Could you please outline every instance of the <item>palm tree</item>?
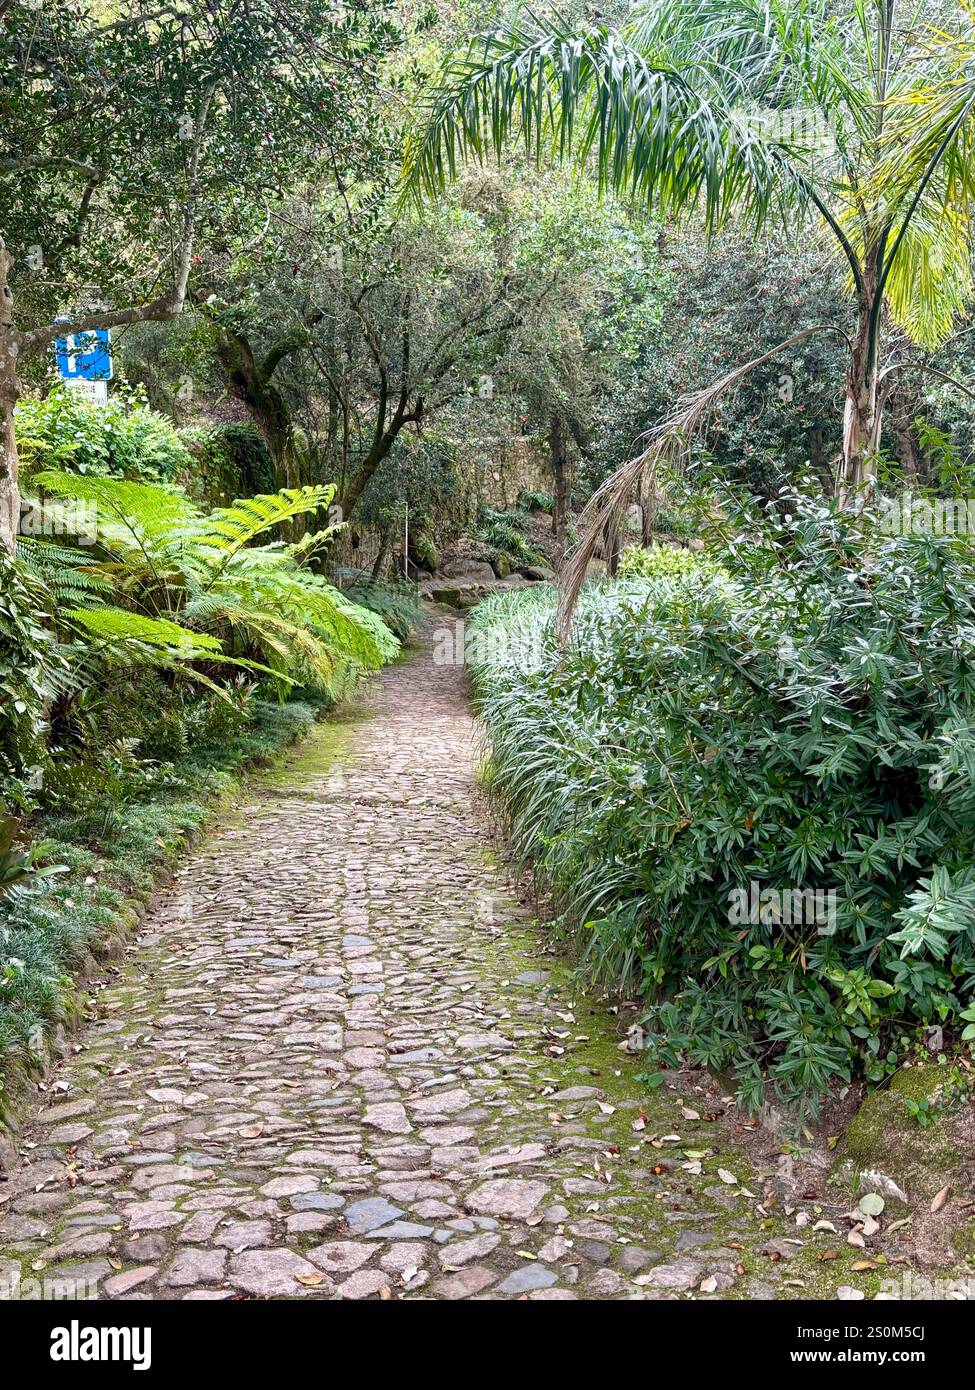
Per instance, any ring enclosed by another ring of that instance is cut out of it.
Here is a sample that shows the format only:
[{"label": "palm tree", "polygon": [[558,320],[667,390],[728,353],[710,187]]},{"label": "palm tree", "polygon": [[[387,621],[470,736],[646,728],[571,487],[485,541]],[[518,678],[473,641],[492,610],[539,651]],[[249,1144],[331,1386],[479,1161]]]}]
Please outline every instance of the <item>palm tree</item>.
[{"label": "palm tree", "polygon": [[[578,29],[530,14],[475,40],[446,66],[406,157],[406,188],[418,197],[437,195],[464,160],[502,153],[511,136],[519,134],[529,155],[573,159],[595,171],[601,186],[676,214],[694,212],[713,231],[734,216],[798,227],[802,218],[816,217],[846,265],[856,313],[852,332],[830,323],[805,331],[841,333],[848,347],[842,456],[836,470],[836,493],[845,501],[870,489],[875,473],[885,402],[900,363],[884,358],[885,336],[892,325],[929,350],[942,345],[971,290],[969,197],[975,177],[970,127],[975,95],[975,18],[967,5],[948,0],[850,0],[841,14],[834,0],[652,0],[619,31],[598,24]],[[609,482],[615,497],[664,452],[706,423],[719,396],[770,355],[765,353],[691,399],[651,433],[649,450]]]}]

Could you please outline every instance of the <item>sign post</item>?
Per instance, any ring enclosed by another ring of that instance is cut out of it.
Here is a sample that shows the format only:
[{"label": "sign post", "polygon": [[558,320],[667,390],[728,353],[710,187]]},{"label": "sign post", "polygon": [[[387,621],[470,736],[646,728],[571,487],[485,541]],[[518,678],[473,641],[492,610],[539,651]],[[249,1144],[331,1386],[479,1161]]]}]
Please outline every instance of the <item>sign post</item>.
[{"label": "sign post", "polygon": [[108,381],[112,379],[113,371],[109,331],[105,329],[95,329],[67,335],[55,341],[55,350],[59,373],[67,385],[87,396],[93,404],[106,405],[108,397]]}]

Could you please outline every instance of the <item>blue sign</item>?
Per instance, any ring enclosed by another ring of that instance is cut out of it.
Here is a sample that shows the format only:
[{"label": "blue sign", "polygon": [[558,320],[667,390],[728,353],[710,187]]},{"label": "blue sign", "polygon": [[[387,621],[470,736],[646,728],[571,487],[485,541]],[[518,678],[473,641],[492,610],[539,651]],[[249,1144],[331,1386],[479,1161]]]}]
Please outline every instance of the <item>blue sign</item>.
[{"label": "blue sign", "polygon": [[109,381],[112,377],[112,367],[109,331],[105,329],[95,329],[67,335],[54,341],[59,372],[65,380],[80,379],[94,381]]}]

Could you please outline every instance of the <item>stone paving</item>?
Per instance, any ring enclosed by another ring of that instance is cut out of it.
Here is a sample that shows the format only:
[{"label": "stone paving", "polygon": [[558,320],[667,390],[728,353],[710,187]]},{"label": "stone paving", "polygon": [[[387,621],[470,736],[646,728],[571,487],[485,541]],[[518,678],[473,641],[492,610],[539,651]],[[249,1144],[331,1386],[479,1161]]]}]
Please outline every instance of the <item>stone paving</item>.
[{"label": "stone paving", "polygon": [[626,1019],[583,994],[531,925],[493,864],[462,671],[434,663],[428,648],[384,673],[367,694],[369,713],[352,725],[326,726],[283,770],[258,783],[154,906],[137,947],[98,998],[98,1016],[60,1071],[22,1145],[23,1164],[0,1188],[0,1297],[37,1296],[37,1286],[108,1299],[346,1298],[531,1299],[772,1296],[789,1246],[771,1237],[762,1199],[776,1196],[743,1162],[714,1157],[708,1119],[721,1097],[648,1090],[636,1078],[640,1061],[618,1048]]}]

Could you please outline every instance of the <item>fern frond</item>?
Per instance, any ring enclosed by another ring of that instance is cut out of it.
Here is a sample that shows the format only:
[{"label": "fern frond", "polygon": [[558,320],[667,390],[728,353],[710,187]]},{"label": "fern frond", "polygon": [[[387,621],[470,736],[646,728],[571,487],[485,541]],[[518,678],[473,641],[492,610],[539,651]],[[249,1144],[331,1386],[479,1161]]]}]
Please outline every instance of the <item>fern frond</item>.
[{"label": "fern frond", "polygon": [[193,519],[195,510],[191,502],[174,488],[162,485],[138,483],[126,480],[48,470],[36,475],[33,481],[40,489],[59,497],[91,502],[96,506],[100,522],[116,526],[140,538],[160,539],[172,533],[173,527]]},{"label": "fern frond", "polygon": [[113,594],[113,586],[109,578],[93,565],[90,555],[81,550],[33,538],[21,537],[18,546],[18,555],[24,568],[44,585],[56,608],[86,607],[96,604]]},{"label": "fern frond", "polygon": [[117,607],[104,606],[92,609],[75,609],[66,611],[63,617],[73,621],[90,634],[109,644],[133,642],[150,646],[167,648],[183,657],[204,656],[222,652],[222,644],[218,638],[209,634],[192,631],[166,619],[152,618]]},{"label": "fern frond", "polygon": [[260,494],[252,498],[236,500],[231,506],[214,510],[207,516],[197,519],[184,530],[185,538],[196,546],[232,554],[253,541],[256,537],[299,516],[329,506],[335,494],[334,485],[318,485],[292,489],[283,489],[275,494]]}]

